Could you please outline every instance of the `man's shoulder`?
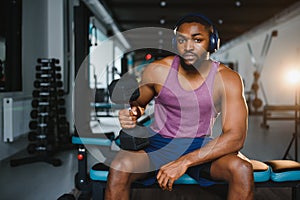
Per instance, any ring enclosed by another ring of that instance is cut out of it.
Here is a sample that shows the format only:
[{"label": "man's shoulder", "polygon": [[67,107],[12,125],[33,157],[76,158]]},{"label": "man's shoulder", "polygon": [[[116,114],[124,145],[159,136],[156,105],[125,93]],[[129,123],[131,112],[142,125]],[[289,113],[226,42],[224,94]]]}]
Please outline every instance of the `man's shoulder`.
[{"label": "man's shoulder", "polygon": [[163,84],[168,74],[172,64],[174,57],[175,56],[169,56],[162,59],[157,60],[149,64],[145,69],[143,73],[143,80],[146,82],[156,83]]},{"label": "man's shoulder", "polygon": [[221,63],[220,64],[218,70],[218,71],[222,78],[229,79],[236,79],[236,78],[240,79],[240,74],[239,76],[238,72],[235,71],[225,65]]},{"label": "man's shoulder", "polygon": [[147,71],[154,72],[160,72],[161,70],[165,71],[165,70],[170,68],[174,59],[174,56],[170,56],[160,59],[157,60],[151,63],[146,67]]},{"label": "man's shoulder", "polygon": [[218,85],[219,85],[218,83],[222,83],[221,85],[227,86],[228,88],[232,88],[232,89],[236,88],[238,89],[242,87],[242,79],[238,72],[235,71],[223,64],[220,64],[218,70],[218,75],[216,79]]},{"label": "man's shoulder", "polygon": [[171,66],[173,61],[175,57],[176,56],[171,55],[173,56],[168,56],[161,59],[157,60],[154,62],[152,63],[157,64],[164,66],[169,67]]}]

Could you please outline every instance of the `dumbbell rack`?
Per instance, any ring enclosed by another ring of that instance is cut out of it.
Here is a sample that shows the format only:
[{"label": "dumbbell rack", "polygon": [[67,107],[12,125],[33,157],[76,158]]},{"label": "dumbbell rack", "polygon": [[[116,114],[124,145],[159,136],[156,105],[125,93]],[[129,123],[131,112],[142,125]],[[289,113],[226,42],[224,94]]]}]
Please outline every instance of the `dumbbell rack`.
[{"label": "dumbbell rack", "polygon": [[59,64],[59,60],[55,59],[37,59],[38,64],[36,67],[36,79],[33,84],[35,88],[32,93],[33,100],[32,101],[32,110],[30,114],[31,120],[29,124],[30,131],[28,134],[29,143],[27,147],[28,154],[35,154],[35,156],[16,160],[11,160],[11,166],[14,166],[29,163],[43,161],[51,164],[55,166],[61,166],[61,161],[52,157],[54,153],[61,149],[61,147],[68,143],[70,138],[69,129],[69,124],[65,116],[66,110],[64,106],[65,102],[63,98],[64,94],[62,78],[61,72],[61,67],[57,65]]}]

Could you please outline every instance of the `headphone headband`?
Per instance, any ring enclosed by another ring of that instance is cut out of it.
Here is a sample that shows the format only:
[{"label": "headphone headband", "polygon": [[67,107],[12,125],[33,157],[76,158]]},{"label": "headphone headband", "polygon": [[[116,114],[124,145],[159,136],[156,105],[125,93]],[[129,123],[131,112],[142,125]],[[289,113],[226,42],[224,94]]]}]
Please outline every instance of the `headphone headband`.
[{"label": "headphone headband", "polygon": [[190,13],[192,14],[188,14],[180,18],[177,22],[175,26],[174,31],[176,31],[180,25],[184,23],[187,18],[192,18],[192,17],[201,19],[201,20],[205,22],[209,25],[213,27],[214,27],[214,26],[211,20],[204,15],[195,13]]}]

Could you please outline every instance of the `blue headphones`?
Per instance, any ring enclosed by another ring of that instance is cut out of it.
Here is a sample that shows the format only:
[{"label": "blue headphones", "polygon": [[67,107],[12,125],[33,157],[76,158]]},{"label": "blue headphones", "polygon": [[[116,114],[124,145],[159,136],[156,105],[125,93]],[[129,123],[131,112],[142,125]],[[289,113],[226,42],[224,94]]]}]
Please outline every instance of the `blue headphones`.
[{"label": "blue headphones", "polygon": [[[210,40],[208,50],[208,52],[212,53],[216,52],[219,48],[220,41],[219,37],[218,32],[212,22],[205,16],[201,14],[188,14],[179,19],[176,24],[174,30],[174,34],[176,37],[176,33],[179,26],[185,22],[189,18],[198,18],[203,21],[209,24],[213,29],[211,33],[210,34]],[[173,46],[176,50],[177,49],[177,45],[176,38],[175,36],[172,41]]]}]

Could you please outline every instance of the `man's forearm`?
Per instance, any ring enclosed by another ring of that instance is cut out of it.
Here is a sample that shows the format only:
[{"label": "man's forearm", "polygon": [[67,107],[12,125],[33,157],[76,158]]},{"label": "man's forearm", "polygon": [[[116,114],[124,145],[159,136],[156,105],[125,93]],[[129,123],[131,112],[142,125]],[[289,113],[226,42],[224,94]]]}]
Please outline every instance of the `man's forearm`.
[{"label": "man's forearm", "polygon": [[217,137],[199,149],[185,155],[179,158],[180,159],[184,160],[187,165],[187,167],[189,167],[205,163],[211,161],[228,154],[237,152],[242,148],[244,141],[243,137],[238,137],[234,138],[228,135],[221,134],[221,135]]}]

